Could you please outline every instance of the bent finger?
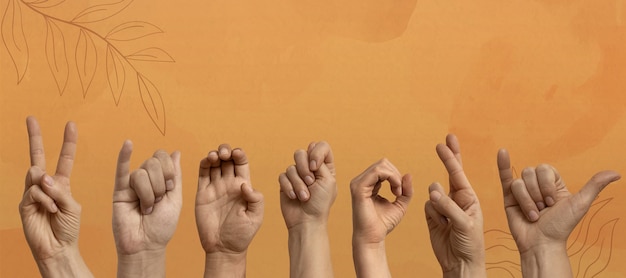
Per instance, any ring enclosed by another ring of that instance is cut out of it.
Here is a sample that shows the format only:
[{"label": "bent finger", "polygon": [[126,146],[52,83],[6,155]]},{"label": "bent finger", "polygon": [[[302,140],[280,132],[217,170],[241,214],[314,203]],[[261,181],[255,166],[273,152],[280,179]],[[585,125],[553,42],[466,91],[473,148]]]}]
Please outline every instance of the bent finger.
[{"label": "bent finger", "polygon": [[522,211],[526,217],[529,221],[534,222],[539,219],[539,211],[535,203],[530,195],[524,182],[522,179],[516,179],[511,186],[511,191],[514,197]]},{"label": "bent finger", "polygon": [[153,207],[155,201],[155,197],[150,183],[150,179],[147,172],[143,169],[139,169],[132,172],[130,178],[130,187],[134,190],[136,194],[139,199],[141,212],[146,215],[152,213]]},{"label": "bent finger", "polygon": [[295,166],[298,173],[303,180],[308,186],[312,185],[315,181],[315,175],[311,172],[310,168],[309,159],[307,152],[301,149],[294,152],[294,156]]}]

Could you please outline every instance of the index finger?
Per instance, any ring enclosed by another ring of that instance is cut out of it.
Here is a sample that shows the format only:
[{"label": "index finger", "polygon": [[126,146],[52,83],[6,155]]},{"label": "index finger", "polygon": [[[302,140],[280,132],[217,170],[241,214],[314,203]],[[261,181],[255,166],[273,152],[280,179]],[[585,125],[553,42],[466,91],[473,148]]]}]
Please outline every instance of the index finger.
[{"label": "index finger", "polygon": [[448,134],[446,137],[446,144],[448,147],[452,152],[459,163],[462,167],[462,163],[460,146],[459,142],[457,138],[454,134]]},{"label": "index finger", "polygon": [[460,162],[452,151],[448,146],[442,144],[438,144],[436,148],[437,153],[440,159],[443,163],[449,175],[451,191],[454,190],[471,189],[471,185],[465,174]]},{"label": "index finger", "polygon": [[[351,191],[353,194],[357,193],[362,194],[367,197],[371,197],[376,184],[387,180],[390,184],[392,192],[396,193],[395,188],[401,187],[402,183],[402,177],[394,168],[392,164],[385,159],[382,159],[369,167],[361,174],[352,180],[351,185]],[[401,194],[396,194],[397,196]]]},{"label": "index finger", "polygon": [[121,191],[130,188],[129,179],[130,181],[130,162],[132,151],[133,146],[132,141],[126,140],[123,144],[118,156],[116,172],[115,183],[115,191]]},{"label": "index finger", "polygon": [[31,166],[36,166],[44,170],[45,170],[45,154],[44,150],[43,141],[41,134],[39,125],[37,121],[33,116],[29,116],[26,120],[29,139],[29,148],[30,154]]},{"label": "index finger", "polygon": [[57,165],[56,174],[62,176],[66,178],[70,177],[73,166],[76,150],[77,136],[78,138],[76,126],[73,122],[68,122],[65,127],[64,135],[64,139],[60,154]]}]

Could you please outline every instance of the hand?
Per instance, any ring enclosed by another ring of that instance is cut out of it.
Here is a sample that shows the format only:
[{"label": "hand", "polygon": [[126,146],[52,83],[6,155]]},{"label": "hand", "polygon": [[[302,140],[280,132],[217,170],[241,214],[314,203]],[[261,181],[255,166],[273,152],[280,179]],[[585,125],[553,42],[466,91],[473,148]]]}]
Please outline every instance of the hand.
[{"label": "hand", "polygon": [[450,191],[448,197],[440,184],[434,182],[429,188],[430,200],[426,202],[425,209],[432,247],[446,277],[486,277],[485,268],[483,226],[483,218],[478,198],[464,172],[462,167],[460,146],[456,137],[451,134],[446,137],[446,145],[440,144],[436,147],[438,156],[445,166],[449,175]]},{"label": "hand", "polygon": [[[498,165],[503,192],[505,209],[510,230],[515,240],[522,258],[522,270],[526,277],[563,277],[572,275],[566,248],[567,240],[571,232],[586,213],[598,194],[610,183],[620,179],[620,175],[612,171],[597,172],[577,194],[570,194],[563,180],[555,168],[549,165],[543,164],[533,168],[525,168],[522,172],[522,178],[514,179],[508,152],[503,149],[498,152]],[[537,262],[544,263],[548,267],[528,266]],[[537,261],[536,257],[546,257]],[[540,272],[548,270],[552,272]]]},{"label": "hand", "polygon": [[337,191],[335,177],[335,170],[332,151],[328,143],[322,141],[310,143],[307,151],[299,150],[294,153],[295,164],[288,167],[285,173],[281,173],[279,177],[281,192],[280,197],[281,209],[289,234],[288,242],[290,259],[290,277],[333,277],[332,262],[330,256],[330,249],[327,226],[330,209],[336,197]]},{"label": "hand", "polygon": [[27,173],[23,198],[19,205],[20,214],[26,239],[43,277],[64,276],[92,276],[80,255],[78,247],[78,239],[80,224],[81,206],[72,197],[70,187],[70,179],[76,150],[77,136],[75,123],[69,122],[65,125],[64,140],[54,176],[46,175],[46,161],[42,137],[38,123],[34,117],[27,117],[27,126],[29,138],[31,166]]},{"label": "hand", "polygon": [[332,151],[328,143],[322,141],[320,142],[314,142],[310,144],[307,151],[299,150],[294,153],[294,160],[296,164],[288,167],[285,173],[281,173],[279,177],[279,181],[281,189],[281,209],[287,228],[290,229],[307,222],[326,223],[329,215],[330,209],[336,197],[337,191],[335,177],[335,171]]},{"label": "hand", "polygon": [[180,166],[180,152],[175,152],[170,155],[161,149],[157,151],[136,170],[130,173],[130,161],[133,147],[132,142],[127,140],[123,145],[118,157],[117,168],[113,198],[113,230],[118,256],[118,276],[163,276],[165,269],[165,251],[167,244],[175,232],[182,205],[182,178]]},{"label": "hand", "polygon": [[[406,212],[413,193],[412,183],[410,175],[402,175],[395,166],[385,159],[381,159],[352,180],[350,186],[352,198],[353,220],[353,256],[357,277],[391,277],[387,264],[384,243],[385,238],[400,222]],[[378,194],[383,181],[389,181],[392,193],[396,196],[395,202],[391,202]]]},{"label": "hand", "polygon": [[219,145],[218,151],[211,151],[200,163],[195,211],[197,227],[202,245],[207,255],[205,269],[205,277],[226,276],[245,276],[245,269],[247,249],[252,240],[262,223],[264,211],[264,199],[262,194],[252,188],[248,162],[245,152],[240,149],[232,149],[228,144]]}]

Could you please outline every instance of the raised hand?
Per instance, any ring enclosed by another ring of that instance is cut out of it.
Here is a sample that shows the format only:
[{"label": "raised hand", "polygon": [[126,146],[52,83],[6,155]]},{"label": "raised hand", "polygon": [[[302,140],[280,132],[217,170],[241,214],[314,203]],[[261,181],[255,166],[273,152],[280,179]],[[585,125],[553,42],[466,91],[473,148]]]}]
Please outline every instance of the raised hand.
[{"label": "raised hand", "polygon": [[451,134],[446,137],[446,145],[440,144],[436,147],[438,156],[445,166],[449,176],[450,190],[447,196],[440,183],[433,183],[429,188],[430,200],[426,202],[425,209],[433,250],[442,268],[444,277],[486,277],[483,229],[483,218],[478,198],[464,172],[461,159],[460,146],[456,137]]},{"label": "raised hand", "polygon": [[[413,193],[412,182],[410,175],[402,175],[397,168],[386,159],[382,159],[372,165],[352,180],[350,186],[352,198],[353,222],[353,256],[357,277],[391,277],[388,267],[385,251],[385,238],[400,222],[406,212]],[[389,181],[391,192],[397,197],[392,203],[378,194],[384,181]]]},{"label": "raised hand", "polygon": [[118,277],[163,277],[165,273],[165,252],[167,244],[172,237],[176,229],[182,205],[182,178],[180,166],[180,152],[175,152],[170,155],[162,150],[156,151],[152,157],[147,159],[136,171],[130,172],[130,163],[133,145],[131,141],[125,141],[119,153],[113,198],[113,230],[118,256]]},{"label": "raised hand", "polygon": [[205,277],[245,277],[245,271],[247,250],[250,243],[262,224],[264,211],[264,199],[262,194],[252,188],[249,166],[245,152],[240,149],[232,149],[228,144],[221,144],[217,151],[212,151],[200,162],[197,194],[195,210],[196,222],[202,246],[206,253]]},{"label": "raised hand", "polygon": [[337,191],[335,177],[335,170],[332,151],[328,143],[322,141],[311,143],[306,151],[300,149],[294,153],[294,160],[296,164],[288,167],[285,173],[280,173],[279,180],[281,193],[280,197],[281,209],[289,234],[290,272],[291,277],[332,277],[333,275],[327,229],[327,225],[330,209],[336,197]]},{"label": "raised hand", "polygon": [[508,152],[503,149],[498,152],[498,164],[504,199],[504,204],[510,230],[516,242],[521,256],[523,277],[571,277],[572,273],[566,248],[567,240],[572,231],[586,213],[597,196],[607,185],[619,179],[621,175],[612,171],[603,171],[595,174],[579,192],[573,195],[569,192],[563,180],[555,168],[544,163],[534,168],[530,167],[523,170],[521,178],[514,179]]},{"label": "raised hand", "polygon": [[74,123],[68,122],[65,127],[64,138],[55,173],[52,177],[46,173],[46,162],[43,141],[38,123],[34,117],[27,117],[27,126],[29,138],[31,166],[26,175],[25,188],[22,201],[19,205],[19,210],[26,239],[39,268],[41,274],[45,277],[81,277],[92,276],[81,256],[78,247],[78,240],[80,224],[81,206],[72,197],[70,187],[70,179],[76,150],[77,136],[77,130]]}]

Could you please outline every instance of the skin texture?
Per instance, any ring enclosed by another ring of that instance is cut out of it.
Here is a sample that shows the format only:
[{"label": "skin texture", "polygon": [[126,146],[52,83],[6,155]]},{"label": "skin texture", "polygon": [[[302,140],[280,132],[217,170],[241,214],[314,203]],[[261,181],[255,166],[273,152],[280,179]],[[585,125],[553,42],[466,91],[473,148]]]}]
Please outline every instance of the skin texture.
[{"label": "skin texture", "polygon": [[290,277],[333,277],[327,226],[330,209],[337,195],[334,161],[332,151],[328,143],[323,141],[311,143],[307,150],[297,150],[294,154],[295,165],[289,166],[284,173],[279,174],[281,211],[287,227],[289,235]]},{"label": "skin texture", "polygon": [[245,277],[247,249],[252,240],[262,224],[264,211],[264,199],[262,194],[252,188],[248,160],[244,151],[240,149],[232,149],[228,144],[222,144],[215,151],[210,151],[206,157],[200,161],[198,185],[195,208],[196,222],[202,246],[206,254],[204,277]]},{"label": "skin texture", "polygon": [[525,168],[522,172],[522,177],[515,179],[512,172],[509,154],[503,149],[498,152],[498,164],[504,199],[504,205],[510,230],[515,240],[521,256],[522,272],[524,277],[572,277],[572,272],[566,248],[567,240],[574,228],[587,212],[589,208],[600,192],[609,184],[620,179],[620,175],[613,171],[602,171],[594,175],[578,193],[574,194],[570,193],[557,170],[553,167],[546,164]]},{"label": "skin texture", "polygon": [[170,155],[162,150],[158,150],[137,169],[131,173],[129,169],[133,145],[131,141],[125,141],[119,153],[113,198],[113,230],[118,257],[118,277],[165,277],[165,257],[166,247],[176,229],[182,205],[182,179],[180,165],[180,152],[175,152]]},{"label": "skin texture", "polygon": [[[385,238],[400,222],[403,216],[405,215],[413,193],[412,182],[410,175],[402,175],[396,167],[385,158],[368,167],[365,171],[352,180],[350,186],[352,199],[353,219],[353,235],[352,239],[354,264],[357,277],[391,277],[385,251]],[[384,181],[389,182],[391,191],[396,197],[395,201],[391,202],[378,194]]]},{"label": "skin texture", "polygon": [[78,248],[78,240],[80,224],[81,206],[72,197],[70,187],[70,179],[76,150],[77,136],[77,130],[74,123],[68,122],[65,128],[63,143],[55,174],[51,176],[46,173],[46,161],[43,142],[38,122],[34,117],[28,117],[26,122],[29,136],[31,166],[26,175],[23,198],[19,205],[19,210],[23,226],[24,233],[35,260],[43,277],[93,277],[85,264]]},{"label": "skin texture", "polygon": [[446,144],[437,145],[436,150],[449,175],[450,191],[447,196],[442,186],[438,183],[431,184],[429,188],[429,199],[425,205],[426,217],[429,229],[432,248],[442,268],[444,277],[486,277],[483,229],[483,219],[479,201],[472,187],[463,170],[459,143],[456,137],[451,134],[446,137]]}]

